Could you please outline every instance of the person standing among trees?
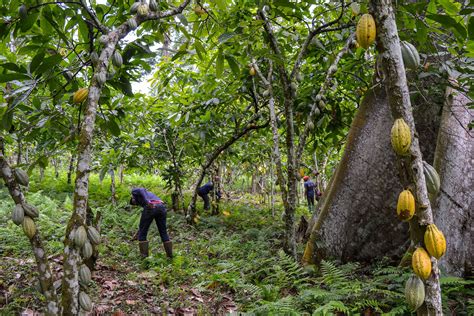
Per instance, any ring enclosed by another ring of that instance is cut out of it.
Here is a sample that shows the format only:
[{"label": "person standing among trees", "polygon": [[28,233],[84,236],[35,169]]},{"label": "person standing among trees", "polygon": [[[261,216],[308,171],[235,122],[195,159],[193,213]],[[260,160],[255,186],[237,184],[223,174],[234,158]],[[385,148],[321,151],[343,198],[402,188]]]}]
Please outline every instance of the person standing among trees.
[{"label": "person standing among trees", "polygon": [[148,231],[153,221],[155,221],[166,253],[167,257],[172,258],[172,243],[167,233],[166,218],[167,211],[166,206],[162,200],[152,193],[143,188],[134,188],[132,191],[132,196],[130,200],[130,205],[138,205],[143,207],[140,220],[138,235],[139,248],[142,259],[148,257],[149,253],[149,243],[147,240]]},{"label": "person standing among trees", "polygon": [[305,195],[307,199],[308,204],[308,208],[311,213],[314,211],[314,204],[315,196],[316,194],[316,198],[319,202],[319,196],[320,198],[321,194],[317,189],[315,183],[311,181],[309,176],[304,176],[303,179],[304,181]]},{"label": "person standing among trees", "polygon": [[[214,189],[214,185],[212,181],[209,181],[204,185],[198,188],[198,195],[203,199],[204,205],[204,210],[209,210],[210,206],[210,204],[209,193],[213,191]],[[220,199],[221,195],[220,191],[219,190],[216,194],[217,198]],[[217,176],[216,178],[215,176],[214,180],[218,180]]]}]

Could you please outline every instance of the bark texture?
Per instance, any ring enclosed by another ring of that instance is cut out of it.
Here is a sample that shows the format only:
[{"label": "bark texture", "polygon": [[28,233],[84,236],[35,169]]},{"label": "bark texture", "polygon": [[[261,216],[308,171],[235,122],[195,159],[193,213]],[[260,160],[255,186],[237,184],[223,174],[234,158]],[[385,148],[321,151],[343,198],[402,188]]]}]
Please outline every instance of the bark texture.
[{"label": "bark texture", "polygon": [[[403,62],[394,11],[390,0],[372,0],[370,4],[377,26],[377,49],[379,53],[379,61],[384,74],[383,83],[387,93],[391,111],[394,119],[403,118],[410,128],[412,139],[408,157],[398,157],[399,165],[408,175],[408,183],[415,197],[416,205],[416,214],[410,221],[411,242],[414,247],[423,246],[423,240],[422,236],[428,224],[433,224],[433,214],[426,186],[422,163],[423,159],[416,130],[406,76],[405,68]],[[436,258],[431,257],[432,268],[430,276],[425,282],[426,297],[423,309],[418,310],[418,314],[427,315],[442,315],[441,292],[439,278],[439,271]]]},{"label": "bark texture", "polygon": [[[57,295],[53,283],[53,277],[47,257],[47,253],[40,237],[39,227],[37,225],[35,235],[29,240],[32,248],[36,263],[38,272],[38,278],[41,288],[43,294],[48,303],[45,310],[46,315],[56,315],[60,313],[60,308]],[[15,204],[25,205],[26,201],[25,198],[19,186],[15,180],[13,171],[6,160],[4,154],[4,149],[3,140],[0,136],[0,175],[3,179]],[[38,224],[36,220],[34,224]],[[25,235],[24,238],[28,238]]]},{"label": "bark texture", "polygon": [[438,171],[441,181],[441,187],[440,192],[434,204],[435,223],[444,234],[447,240],[447,248],[446,255],[440,259],[440,268],[448,274],[459,276],[470,276],[474,274],[473,268],[474,262],[474,228],[473,224],[474,210],[473,194],[474,180],[474,132],[468,130],[468,125],[474,116],[474,111],[466,105],[471,101],[460,93],[448,87],[446,94],[446,102],[443,111],[434,160],[434,167]]},{"label": "bark texture", "polygon": [[[368,92],[353,121],[348,137],[346,149],[328,188],[323,196],[321,211],[318,219],[313,227],[307,247],[315,247],[315,241],[320,239],[319,247],[313,250],[309,249],[305,250],[306,263],[317,261],[329,257],[337,258],[346,261],[352,260],[367,261],[383,255],[394,258],[401,256],[406,249],[408,236],[408,225],[400,222],[396,215],[396,195],[404,188],[398,179],[398,169],[395,155],[391,149],[390,136],[390,128],[393,121],[391,116],[385,91],[380,86],[374,90]],[[310,253],[317,256],[310,258]]]}]

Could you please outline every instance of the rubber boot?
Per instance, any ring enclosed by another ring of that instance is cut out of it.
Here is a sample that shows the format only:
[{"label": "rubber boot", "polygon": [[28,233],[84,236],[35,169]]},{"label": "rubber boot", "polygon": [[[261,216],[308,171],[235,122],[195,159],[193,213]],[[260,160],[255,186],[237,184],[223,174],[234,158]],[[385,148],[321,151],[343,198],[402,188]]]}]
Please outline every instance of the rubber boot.
[{"label": "rubber boot", "polygon": [[144,258],[148,257],[149,253],[149,242],[147,241],[139,241],[139,248],[141,257]]},{"label": "rubber boot", "polygon": [[172,242],[170,241],[165,241],[167,242],[163,242],[163,244],[166,254],[168,258],[172,258],[173,257],[172,252]]}]

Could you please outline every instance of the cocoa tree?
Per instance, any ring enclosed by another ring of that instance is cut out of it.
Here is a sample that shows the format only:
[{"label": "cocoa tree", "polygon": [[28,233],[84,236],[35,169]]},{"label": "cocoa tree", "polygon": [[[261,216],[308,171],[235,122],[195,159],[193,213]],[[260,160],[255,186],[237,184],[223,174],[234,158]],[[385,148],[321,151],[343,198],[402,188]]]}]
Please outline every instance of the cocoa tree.
[{"label": "cocoa tree", "polygon": [[[67,83],[60,87],[55,77],[57,68],[61,68],[62,54],[68,48],[75,57],[77,75],[83,67],[90,64],[94,66],[84,106],[82,119],[78,121],[78,135],[77,162],[73,211],[66,232],[63,265],[62,292],[61,298],[56,294],[52,285],[52,277],[46,260],[47,256],[41,245],[39,235],[36,229],[30,239],[38,263],[41,286],[47,300],[46,315],[77,315],[81,309],[86,311],[91,309],[90,300],[85,291],[81,291],[78,277],[81,261],[81,248],[76,247],[78,238],[82,244],[84,227],[86,223],[88,199],[88,186],[92,152],[92,143],[99,100],[107,78],[112,78],[109,73],[109,63],[111,60],[118,69],[122,64],[122,57],[117,49],[120,40],[135,28],[148,21],[154,21],[180,14],[191,1],[185,0],[176,7],[158,8],[156,2],[150,2],[150,7],[145,3],[133,4],[132,13],[138,13],[128,19],[125,8],[119,7],[118,19],[124,21],[113,28],[112,20],[108,19],[106,24],[99,19],[97,12],[85,2],[46,3],[27,7],[23,5],[18,9],[18,14],[3,22],[7,27],[2,29],[2,37],[18,28],[25,32],[33,28],[33,33],[39,30],[35,24],[40,14],[39,27],[47,32],[48,40],[52,38],[58,42],[63,42],[66,47],[43,60],[44,51],[33,58],[28,71],[18,67],[9,67],[10,73],[2,73],[2,81],[21,80],[30,80],[34,77],[30,72],[36,71],[38,76],[29,83],[31,88],[18,96],[18,88],[11,96],[7,113],[3,115],[4,128],[12,125],[13,114],[16,106],[27,99],[36,87],[45,82],[51,90],[52,100],[66,96],[62,93],[72,79],[70,70],[61,70],[68,78]],[[90,47],[89,54],[83,54],[87,51],[78,48],[79,44],[67,37],[51,11],[56,11],[65,21],[68,13],[72,17],[76,17],[78,12],[82,12],[81,18],[75,20],[78,32]],[[16,183],[11,169],[2,154],[2,176],[10,190],[10,194],[17,204],[24,205],[21,191]],[[123,89],[126,93],[130,93],[128,81],[123,76],[118,81],[109,83]],[[79,115],[81,118],[84,95],[75,94],[73,101],[80,104]],[[94,44],[96,32],[100,34],[100,46]],[[33,233],[33,223],[26,226],[29,233]],[[16,43],[12,42],[12,49],[16,49]],[[108,14],[104,13],[102,19]]]}]

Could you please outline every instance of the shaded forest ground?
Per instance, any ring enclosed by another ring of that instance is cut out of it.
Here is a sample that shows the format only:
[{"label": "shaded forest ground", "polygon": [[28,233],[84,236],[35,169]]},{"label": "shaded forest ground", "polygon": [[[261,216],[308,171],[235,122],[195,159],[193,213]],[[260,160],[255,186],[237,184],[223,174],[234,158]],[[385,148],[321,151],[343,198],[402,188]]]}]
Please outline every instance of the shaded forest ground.
[{"label": "shaded forest ground", "polygon": [[[117,190],[119,201],[117,207],[109,204],[109,182],[100,183],[94,175],[91,180],[91,205],[94,211],[102,213],[102,241],[99,259],[91,288],[91,296],[94,301],[94,315],[133,315],[156,314],[195,315],[223,315],[234,312],[265,315],[278,313],[320,315],[337,313],[370,315],[375,314],[405,315],[410,313],[404,301],[403,288],[410,271],[391,266],[391,262],[383,261],[367,266],[356,263],[341,265],[334,261],[324,261],[319,269],[303,268],[280,250],[283,229],[279,215],[274,218],[268,208],[253,204],[251,196],[239,199],[238,203],[226,202],[221,208],[221,214],[214,216],[202,216],[199,225],[189,227],[183,215],[170,212],[168,220],[169,232],[174,242],[175,258],[171,261],[166,258],[155,226],[150,230],[151,256],[144,262],[139,259],[138,245],[130,240],[138,225],[140,209],[135,207],[131,212],[126,209],[131,184],[144,186],[159,194],[163,185],[154,177],[130,176]],[[9,220],[13,204],[4,187],[0,187],[0,315],[24,313],[33,315],[44,303],[41,295],[36,289],[34,275],[34,263],[28,242],[22,231]],[[65,174],[58,179],[49,175],[39,184],[34,175],[26,198],[41,210],[39,226],[48,246],[55,272],[60,270],[63,234],[72,206],[72,186],[66,184]],[[474,298],[473,281],[444,276],[442,284],[445,313],[452,315],[474,315]],[[300,215],[309,215],[302,205],[299,209]]]}]

